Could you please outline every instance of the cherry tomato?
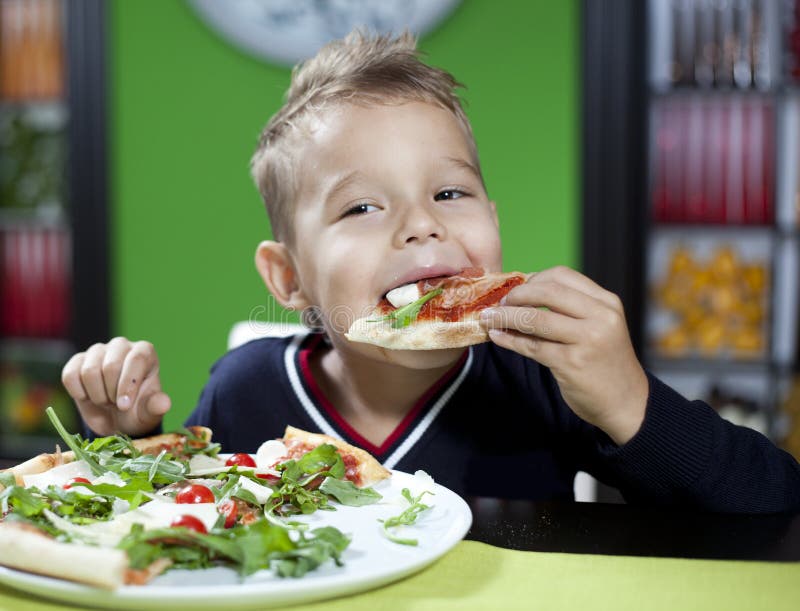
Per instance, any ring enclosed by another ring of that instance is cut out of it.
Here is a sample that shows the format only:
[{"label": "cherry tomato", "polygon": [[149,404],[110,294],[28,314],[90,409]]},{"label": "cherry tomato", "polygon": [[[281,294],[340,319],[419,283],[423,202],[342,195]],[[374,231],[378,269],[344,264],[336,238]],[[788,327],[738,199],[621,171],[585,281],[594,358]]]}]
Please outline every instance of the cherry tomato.
[{"label": "cherry tomato", "polygon": [[249,454],[245,453],[237,453],[234,454],[226,460],[226,466],[256,467],[256,462]]},{"label": "cherry tomato", "polygon": [[170,527],[175,528],[186,528],[205,535],[208,531],[202,521],[191,515],[184,514],[176,518],[170,523]]},{"label": "cherry tomato", "polygon": [[63,485],[63,489],[69,489],[77,484],[91,484],[90,480],[86,478],[82,477],[73,478]]},{"label": "cherry tomato", "polygon": [[256,477],[266,480],[267,483],[271,485],[277,485],[280,481],[280,477],[274,474],[270,473],[256,473]]},{"label": "cherry tomato", "polygon": [[175,498],[175,502],[180,504],[215,503],[215,498],[212,491],[208,487],[198,484],[192,484],[186,486],[178,492]]},{"label": "cherry tomato", "polygon": [[218,505],[217,510],[225,516],[224,528],[230,528],[235,525],[237,516],[237,508],[235,503],[231,498]]}]

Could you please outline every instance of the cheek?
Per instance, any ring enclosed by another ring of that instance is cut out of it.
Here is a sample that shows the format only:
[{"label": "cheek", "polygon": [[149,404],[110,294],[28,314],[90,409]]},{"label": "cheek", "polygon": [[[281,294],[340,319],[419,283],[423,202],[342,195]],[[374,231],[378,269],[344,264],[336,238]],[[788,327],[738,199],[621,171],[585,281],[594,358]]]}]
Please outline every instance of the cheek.
[{"label": "cheek", "polygon": [[314,278],[315,302],[329,319],[340,320],[342,326],[346,320],[351,322],[363,312],[371,311],[375,304],[366,303],[369,293],[371,270],[377,258],[365,256],[362,249],[346,249],[340,243],[337,247],[319,249],[325,254],[318,258]]},{"label": "cheek", "polygon": [[501,271],[502,263],[502,253],[499,233],[492,217],[488,215],[482,215],[467,226],[462,227],[459,233],[459,240],[467,252],[471,261],[481,265],[487,272]]}]

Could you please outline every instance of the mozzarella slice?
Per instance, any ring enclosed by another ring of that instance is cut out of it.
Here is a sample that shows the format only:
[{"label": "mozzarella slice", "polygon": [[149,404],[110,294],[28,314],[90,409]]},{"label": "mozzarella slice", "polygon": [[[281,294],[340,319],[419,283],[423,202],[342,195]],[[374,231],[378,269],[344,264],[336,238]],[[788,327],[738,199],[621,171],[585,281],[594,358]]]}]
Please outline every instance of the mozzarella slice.
[{"label": "mozzarella slice", "polygon": [[189,462],[189,476],[210,475],[228,471],[230,467],[226,466],[224,461],[220,459],[199,454],[192,457]]},{"label": "mozzarella slice", "polygon": [[387,293],[386,298],[393,306],[397,308],[405,306],[418,300],[421,296],[416,282],[393,289]]},{"label": "mozzarella slice", "polygon": [[279,462],[283,458],[287,457],[288,449],[281,441],[272,439],[262,443],[257,452],[255,460],[258,472],[269,469]]},{"label": "mozzarella slice", "polygon": [[273,491],[270,487],[259,484],[246,477],[240,477],[239,483],[243,489],[247,490],[253,494],[259,504],[264,504],[270,497]]},{"label": "mozzarella slice", "polygon": [[73,462],[58,466],[42,473],[36,474],[23,475],[23,482],[26,488],[35,486],[41,490],[45,489],[48,485],[62,486],[74,478],[81,477],[91,480],[94,476],[88,464],[82,460],[78,460]]}]

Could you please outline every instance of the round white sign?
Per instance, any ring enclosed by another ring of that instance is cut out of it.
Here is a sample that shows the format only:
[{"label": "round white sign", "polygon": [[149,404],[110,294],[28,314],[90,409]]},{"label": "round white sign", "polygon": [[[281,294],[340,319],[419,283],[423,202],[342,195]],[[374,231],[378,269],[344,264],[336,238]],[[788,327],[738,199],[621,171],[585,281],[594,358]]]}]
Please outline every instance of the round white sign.
[{"label": "round white sign", "polygon": [[201,18],[224,38],[247,52],[267,60],[289,66],[314,55],[318,49],[329,41],[343,37],[357,26],[378,33],[401,32],[406,28],[418,35],[429,32],[451,14],[461,0],[188,0]]}]

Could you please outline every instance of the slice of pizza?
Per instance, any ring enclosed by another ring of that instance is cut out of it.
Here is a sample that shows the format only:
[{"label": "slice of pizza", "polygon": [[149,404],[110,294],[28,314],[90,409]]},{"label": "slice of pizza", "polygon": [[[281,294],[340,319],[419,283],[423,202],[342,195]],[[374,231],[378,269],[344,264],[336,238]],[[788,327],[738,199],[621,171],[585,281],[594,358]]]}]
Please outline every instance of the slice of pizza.
[{"label": "slice of pizza", "polygon": [[114,589],[125,583],[129,568],[128,556],[124,551],[113,548],[57,541],[50,535],[39,529],[24,522],[0,522],[0,549],[2,553],[0,564],[33,573],[54,577],[107,589]]},{"label": "slice of pizza", "polygon": [[[291,426],[287,426],[281,442],[286,449],[282,456],[276,456],[281,452],[280,448],[268,450],[279,462],[285,458],[294,459],[300,458],[312,450],[324,444],[333,445],[341,456],[345,466],[344,478],[350,481],[359,488],[369,487],[391,476],[391,472],[370,454],[362,449],[325,434],[311,433]],[[271,462],[267,458],[265,462]]]},{"label": "slice of pizza", "polygon": [[515,287],[524,283],[529,276],[520,272],[502,273],[484,273],[482,269],[468,268],[453,276],[427,279],[392,289],[378,304],[371,314],[355,321],[345,336],[351,341],[366,343],[392,349],[419,350],[454,348],[481,343],[489,340],[488,333],[479,323],[479,315],[482,310],[496,305]]}]

